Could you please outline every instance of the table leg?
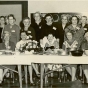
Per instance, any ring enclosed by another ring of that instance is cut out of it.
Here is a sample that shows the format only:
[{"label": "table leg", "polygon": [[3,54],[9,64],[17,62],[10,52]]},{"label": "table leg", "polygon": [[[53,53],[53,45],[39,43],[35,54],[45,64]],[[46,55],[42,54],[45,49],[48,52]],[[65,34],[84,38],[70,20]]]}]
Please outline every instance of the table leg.
[{"label": "table leg", "polygon": [[19,76],[20,88],[22,88],[22,74],[21,69],[21,65],[18,65],[18,72]]},{"label": "table leg", "polygon": [[27,78],[27,65],[24,66],[25,74],[25,83],[27,84],[28,83]]},{"label": "table leg", "polygon": [[41,73],[40,80],[40,88],[43,88],[43,80],[44,68],[44,64],[41,63],[41,68],[40,69]]}]

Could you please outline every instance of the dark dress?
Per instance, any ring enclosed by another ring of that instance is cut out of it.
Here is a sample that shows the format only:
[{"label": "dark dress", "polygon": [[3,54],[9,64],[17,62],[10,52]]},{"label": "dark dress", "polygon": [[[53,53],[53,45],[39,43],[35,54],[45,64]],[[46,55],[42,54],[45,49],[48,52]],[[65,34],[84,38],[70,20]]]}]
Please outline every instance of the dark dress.
[{"label": "dark dress", "polygon": [[34,21],[31,25],[34,29],[35,30],[35,34],[37,42],[40,42],[41,34],[42,29],[41,29],[44,24],[44,22],[42,21],[38,24],[35,22]]},{"label": "dark dress", "polygon": [[65,30],[64,32],[65,28],[70,24],[66,24],[63,30],[62,23],[59,23],[58,26],[60,37],[60,48],[62,48],[64,40],[64,36]]},{"label": "dark dress", "polygon": [[53,25],[46,25],[48,24],[43,25],[41,35],[41,39],[45,37],[46,36],[48,36],[48,34],[52,34],[56,37],[54,38],[60,38],[58,27],[53,23],[51,24]]},{"label": "dark dress", "polygon": [[[15,49],[15,44],[13,42],[9,42],[9,46],[11,47],[10,50],[14,51]],[[4,43],[0,43],[0,50],[5,50],[6,48]],[[16,66],[14,65],[2,65],[4,66],[11,69],[15,69]],[[1,65],[0,68],[4,69]],[[8,59],[8,58],[7,57],[7,59]]]},{"label": "dark dress", "polygon": [[21,32],[24,31],[26,32],[27,36],[30,36],[28,37],[33,36],[29,39],[36,40],[35,31],[31,26],[30,26],[27,31],[24,30],[24,26],[21,30]]},{"label": "dark dress", "polygon": [[3,28],[1,26],[0,29],[0,43],[2,43],[2,37],[1,39],[2,35],[2,32]]}]

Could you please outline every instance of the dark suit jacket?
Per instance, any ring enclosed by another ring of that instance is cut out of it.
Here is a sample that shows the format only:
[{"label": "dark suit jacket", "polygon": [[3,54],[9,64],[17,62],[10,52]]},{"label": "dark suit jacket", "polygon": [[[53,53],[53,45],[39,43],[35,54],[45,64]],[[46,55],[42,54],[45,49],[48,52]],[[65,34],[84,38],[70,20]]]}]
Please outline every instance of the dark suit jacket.
[{"label": "dark suit jacket", "polygon": [[66,25],[63,30],[62,23],[59,23],[58,26],[60,37],[60,47],[61,49],[64,41],[64,31],[65,33],[64,29],[70,24],[66,24]]}]

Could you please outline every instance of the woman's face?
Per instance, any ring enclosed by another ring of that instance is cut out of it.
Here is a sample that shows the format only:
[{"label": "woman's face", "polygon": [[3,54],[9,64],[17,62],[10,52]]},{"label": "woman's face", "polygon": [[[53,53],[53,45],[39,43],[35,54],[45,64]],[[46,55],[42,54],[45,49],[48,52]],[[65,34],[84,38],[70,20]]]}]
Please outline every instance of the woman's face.
[{"label": "woman's face", "polygon": [[66,35],[68,40],[72,40],[72,35],[69,31]]},{"label": "woman's face", "polygon": [[54,38],[52,34],[49,34],[48,37],[47,37],[49,42],[52,42],[53,38]]},{"label": "woman's face", "polygon": [[86,24],[87,22],[87,21],[86,17],[82,17],[81,20],[82,24]]},{"label": "woman's face", "polygon": [[77,25],[77,18],[75,17],[72,18],[72,23],[73,25]]},{"label": "woman's face", "polygon": [[39,13],[35,13],[37,14],[34,14],[34,17],[35,21],[39,21],[41,18]]},{"label": "woman's face", "polygon": [[24,27],[29,27],[30,25],[30,20],[28,19],[26,19],[23,21]]},{"label": "woman's face", "polygon": [[10,25],[13,25],[15,21],[13,17],[9,17],[9,19],[8,20]]},{"label": "woman's face", "polygon": [[47,16],[46,19],[45,19],[47,24],[51,24],[52,22],[52,17],[51,16]]},{"label": "woman's face", "polygon": [[22,40],[26,40],[27,38],[27,37],[26,33],[22,32],[24,33],[21,33],[21,38]]},{"label": "woman's face", "polygon": [[10,35],[8,32],[4,32],[4,38],[5,42],[8,41],[9,41]]},{"label": "woman's face", "polygon": [[4,24],[5,23],[5,19],[3,18],[1,18],[0,21],[1,24]]},{"label": "woman's face", "polygon": [[63,24],[67,24],[67,17],[65,16],[63,16],[62,21]]}]

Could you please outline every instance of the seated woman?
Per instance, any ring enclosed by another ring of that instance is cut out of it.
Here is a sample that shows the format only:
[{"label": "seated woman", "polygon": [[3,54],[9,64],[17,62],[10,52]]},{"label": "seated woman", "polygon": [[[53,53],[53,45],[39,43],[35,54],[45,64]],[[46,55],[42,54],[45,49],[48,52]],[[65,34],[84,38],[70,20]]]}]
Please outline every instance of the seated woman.
[{"label": "seated woman", "polygon": [[[20,47],[24,45],[27,41],[30,41],[28,40],[27,39],[27,35],[25,31],[22,31],[21,34],[21,39],[16,45],[16,51],[19,51]],[[32,74],[32,66],[30,65],[28,65],[28,69],[30,77],[30,85],[33,85],[31,86],[35,85],[33,81]],[[38,73],[34,65],[33,66],[33,70],[34,68],[35,72],[39,74],[39,71]]]},{"label": "seated woman", "polygon": [[45,49],[45,51],[51,48],[55,49],[59,49],[59,40],[56,39],[52,33],[48,34],[48,36],[42,39],[44,40],[40,41],[40,46]]},{"label": "seated woman", "polygon": [[[82,42],[81,47],[82,50],[88,50],[88,32],[86,32],[84,36],[85,40],[85,41]],[[83,71],[85,75],[87,81],[86,81],[88,84],[88,65],[82,65]]]},{"label": "seated woman", "polygon": [[[73,50],[78,48],[78,42],[77,41],[73,39],[73,34],[72,33],[68,31],[66,34],[67,39],[68,40],[64,41],[63,45],[63,49],[68,53],[71,51],[69,50]],[[71,75],[72,79],[71,78],[72,81],[76,80],[75,73],[76,75],[76,66],[78,65],[71,65],[68,67],[66,67],[67,72]]]},{"label": "seated woman", "polygon": [[[53,49],[59,49],[59,41],[57,40],[52,33],[48,34],[48,36],[47,37],[43,39],[43,41],[40,42],[41,47],[44,48],[45,51],[47,51],[47,53],[50,53],[51,54],[51,53],[54,53]],[[45,64],[45,68],[43,70],[45,70],[45,72],[48,71],[48,67],[49,69],[52,69],[53,66],[54,66],[54,64]],[[47,85],[47,76],[45,76],[45,83]],[[53,74],[50,75],[53,76]],[[58,67],[60,67],[58,66]],[[45,41],[44,41],[45,40]]]},{"label": "seated woman", "polygon": [[[4,42],[0,43],[0,50],[9,50],[14,51],[15,50],[15,46],[13,42],[9,41],[10,35],[11,35],[8,31],[4,31],[4,36],[3,41]],[[8,70],[9,69],[4,69],[5,68],[0,67],[0,83],[2,83],[4,75],[5,75]],[[15,66],[5,66],[12,69],[15,69]],[[3,72],[3,68],[4,70],[4,74]]]},{"label": "seated woman", "polygon": [[11,35],[8,31],[4,31],[4,38],[3,43],[0,43],[0,50],[4,49],[9,50],[15,51],[13,50],[15,50],[15,46],[13,42],[9,41]]}]

